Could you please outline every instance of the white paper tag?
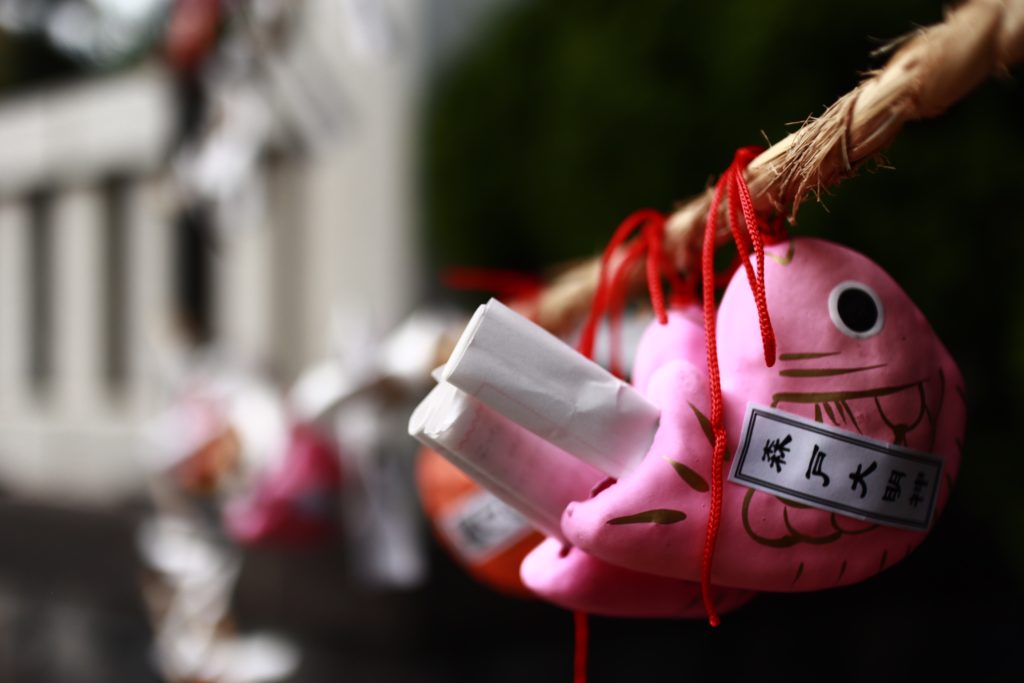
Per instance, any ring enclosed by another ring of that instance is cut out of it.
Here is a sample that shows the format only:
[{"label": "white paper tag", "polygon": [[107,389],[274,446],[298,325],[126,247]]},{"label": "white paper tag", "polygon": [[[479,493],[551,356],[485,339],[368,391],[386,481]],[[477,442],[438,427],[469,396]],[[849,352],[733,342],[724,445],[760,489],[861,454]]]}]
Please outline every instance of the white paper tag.
[{"label": "white paper tag", "polygon": [[940,457],[896,446],[771,408],[749,404],[729,476],[730,481],[817,508],[885,525],[923,531],[930,527],[944,462]]},{"label": "white paper tag", "polygon": [[464,558],[472,561],[483,560],[513,545],[533,531],[526,519],[515,510],[488,492],[482,490],[464,498],[439,520],[441,529],[459,554]]}]

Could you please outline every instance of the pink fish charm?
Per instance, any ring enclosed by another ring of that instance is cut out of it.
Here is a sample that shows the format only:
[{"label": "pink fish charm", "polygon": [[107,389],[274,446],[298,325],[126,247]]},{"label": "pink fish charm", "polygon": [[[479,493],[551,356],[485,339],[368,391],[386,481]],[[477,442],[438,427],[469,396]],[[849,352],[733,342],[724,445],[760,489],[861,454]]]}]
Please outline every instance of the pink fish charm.
[{"label": "pink fish charm", "polygon": [[[925,453],[941,459],[941,480],[928,483],[936,488],[935,516],[943,509],[959,470],[965,419],[963,384],[958,368],[919,310],[891,277],[869,259],[849,249],[818,239],[800,238],[766,248],[765,293],[778,348],[777,364],[766,368],[754,298],[741,269],[731,280],[717,313],[717,345],[728,437],[726,473],[737,449],[749,405],[764,406],[819,423],[833,432]],[[709,510],[712,447],[708,437],[709,392],[700,313],[696,310],[673,312],[668,326],[653,327],[637,354],[634,384],[663,412],[650,450],[636,469],[587,500],[568,505],[562,517],[563,534],[576,549],[617,567],[699,583]],[[900,561],[922,542],[928,532],[875,523],[725,481],[720,526],[711,574],[712,585],[750,591],[810,591],[861,581]],[[841,459],[809,461],[815,454],[800,451],[778,459],[775,466],[798,468],[835,487],[863,488],[864,494],[907,497],[915,493],[913,472],[903,480],[882,468],[847,472]],[[576,586],[565,579],[568,561],[545,543],[523,562],[523,580],[550,599],[586,609],[586,599],[569,599]]]}]

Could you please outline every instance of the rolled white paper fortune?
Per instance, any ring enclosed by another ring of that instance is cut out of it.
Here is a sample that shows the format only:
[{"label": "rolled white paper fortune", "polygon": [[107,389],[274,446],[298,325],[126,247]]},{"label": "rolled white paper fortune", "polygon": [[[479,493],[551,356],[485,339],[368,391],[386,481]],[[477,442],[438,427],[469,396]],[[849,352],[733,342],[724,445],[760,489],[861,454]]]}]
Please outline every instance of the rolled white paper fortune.
[{"label": "rolled white paper fortune", "polygon": [[619,478],[638,465],[650,447],[659,421],[660,411],[637,391],[548,332],[492,298],[477,310],[458,342],[442,374],[442,378],[538,436],[585,461],[612,477]]},{"label": "rolled white paper fortune", "polygon": [[601,472],[519,426],[450,384],[440,383],[419,405],[410,418],[409,433],[423,443],[445,457],[501,500],[519,512],[536,528],[548,536],[564,540],[560,527],[561,514],[569,502],[587,499],[594,486],[605,477]]}]

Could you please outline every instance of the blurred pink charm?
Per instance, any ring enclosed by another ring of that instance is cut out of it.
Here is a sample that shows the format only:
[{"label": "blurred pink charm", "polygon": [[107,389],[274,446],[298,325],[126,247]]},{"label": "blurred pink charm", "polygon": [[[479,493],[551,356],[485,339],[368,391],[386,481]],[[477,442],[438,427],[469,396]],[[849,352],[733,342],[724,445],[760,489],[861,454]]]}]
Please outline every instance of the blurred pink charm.
[{"label": "blurred pink charm", "polygon": [[225,513],[225,525],[230,535],[241,544],[294,545],[309,545],[323,542],[333,537],[337,530],[338,500],[342,478],[339,456],[335,445],[312,425],[298,424],[293,427],[284,457],[258,480],[254,493],[227,506]]}]

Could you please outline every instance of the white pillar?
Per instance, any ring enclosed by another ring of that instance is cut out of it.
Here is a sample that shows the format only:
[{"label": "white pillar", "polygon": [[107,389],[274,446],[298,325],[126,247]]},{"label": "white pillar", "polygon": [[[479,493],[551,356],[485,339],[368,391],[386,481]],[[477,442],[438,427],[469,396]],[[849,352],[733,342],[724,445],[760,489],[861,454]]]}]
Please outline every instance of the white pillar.
[{"label": "white pillar", "polygon": [[329,324],[329,301],[330,277],[318,271],[309,260],[311,248],[323,250],[326,255],[334,251],[333,245],[310,241],[311,210],[307,210],[307,174],[301,161],[280,160],[267,166],[268,218],[272,253],[272,291],[271,295],[273,366],[281,380],[291,382],[309,362],[322,358],[330,343],[328,338]]},{"label": "white pillar", "polygon": [[105,245],[104,216],[102,196],[94,187],[74,187],[55,195],[50,228],[52,237],[54,290],[53,309],[54,314],[53,331],[54,371],[52,381],[53,397],[56,409],[71,419],[96,414],[107,402],[104,373],[103,323],[104,319],[103,280],[103,254]]},{"label": "white pillar", "polygon": [[126,399],[135,415],[147,415],[157,408],[164,386],[164,369],[178,351],[174,346],[175,313],[173,288],[174,234],[175,226],[166,177],[138,177],[128,183],[125,207],[125,226],[127,243],[126,292],[127,319],[126,323],[127,375]]},{"label": "white pillar", "polygon": [[[273,330],[274,238],[271,225],[226,226],[219,233],[221,237],[214,257],[216,290],[213,294],[214,337],[218,346],[223,348],[231,358],[253,367],[262,367],[271,359]],[[238,219],[237,212],[217,217],[218,220]],[[287,231],[294,226],[282,226]]]},{"label": "white pillar", "polygon": [[28,341],[30,320],[29,299],[28,246],[29,213],[24,202],[6,201],[0,204],[0,415],[14,416],[29,403],[30,389],[27,370],[29,359]]}]

